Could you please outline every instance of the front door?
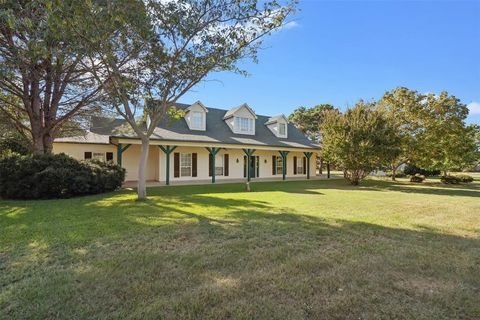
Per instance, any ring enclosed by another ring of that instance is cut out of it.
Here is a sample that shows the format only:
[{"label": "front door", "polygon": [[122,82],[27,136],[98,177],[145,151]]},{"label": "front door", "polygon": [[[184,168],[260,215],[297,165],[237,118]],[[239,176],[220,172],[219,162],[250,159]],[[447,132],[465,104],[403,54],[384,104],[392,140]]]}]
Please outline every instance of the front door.
[{"label": "front door", "polygon": [[[259,176],[259,156],[251,156],[250,159],[249,168],[250,166],[250,176],[251,178],[255,178]],[[247,156],[244,156],[244,177],[246,177],[246,168]]]}]

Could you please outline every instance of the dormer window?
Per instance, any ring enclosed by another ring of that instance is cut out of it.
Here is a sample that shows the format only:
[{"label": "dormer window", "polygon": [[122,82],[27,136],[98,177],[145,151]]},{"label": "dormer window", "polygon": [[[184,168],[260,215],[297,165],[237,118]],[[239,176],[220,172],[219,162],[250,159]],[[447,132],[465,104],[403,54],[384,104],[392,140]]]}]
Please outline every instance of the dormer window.
[{"label": "dormer window", "polygon": [[287,138],[288,136],[288,119],[283,115],[278,115],[280,116],[275,116],[268,119],[268,120],[265,124],[276,137],[283,138]]},{"label": "dormer window", "polygon": [[250,134],[254,133],[254,119],[250,118],[242,117],[235,117],[235,122],[234,127],[235,125],[235,131],[239,133],[250,133]]},{"label": "dormer window", "polygon": [[203,129],[204,116],[204,112],[198,111],[191,111],[191,129],[195,129],[199,130]]},{"label": "dormer window", "polygon": [[240,134],[251,135],[255,135],[255,121],[257,117],[254,111],[246,104],[243,104],[239,106],[231,109],[226,112],[223,118],[227,125],[229,126],[233,133]]},{"label": "dormer window", "polygon": [[279,136],[285,136],[286,134],[286,124],[284,123],[278,123],[279,132]]},{"label": "dormer window", "polygon": [[208,110],[199,100],[186,109],[185,120],[190,130],[194,130],[205,131],[206,129],[206,115]]}]

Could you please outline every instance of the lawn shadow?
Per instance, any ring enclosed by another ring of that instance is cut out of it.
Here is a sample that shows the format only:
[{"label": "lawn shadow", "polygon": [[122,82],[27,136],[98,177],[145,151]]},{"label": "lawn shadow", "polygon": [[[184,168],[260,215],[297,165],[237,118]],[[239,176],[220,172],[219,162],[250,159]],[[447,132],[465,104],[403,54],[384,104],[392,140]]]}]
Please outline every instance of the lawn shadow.
[{"label": "lawn shadow", "polygon": [[[0,312],[9,318],[27,316],[68,318],[74,316],[82,318],[96,317],[101,318],[131,317],[136,318],[241,318],[247,315],[263,319],[306,318],[375,318],[380,317],[414,319],[476,317],[479,285],[478,268],[480,239],[449,235],[429,228],[410,230],[344,220],[328,220],[299,213],[290,208],[274,208],[262,202],[230,199],[223,205],[230,210],[225,215],[213,217],[195,212],[195,204],[201,201],[211,202],[212,198],[193,195],[182,198],[188,205],[183,208],[172,208],[171,203],[145,202],[140,204],[142,212],[132,212],[116,217],[139,227],[113,237],[99,237],[81,246],[84,252],[80,256],[76,245],[51,246],[50,262],[37,265],[21,278],[8,277],[1,285],[7,290],[0,299]],[[178,219],[177,223],[150,224],[132,218],[148,218],[152,221],[171,215]],[[12,271],[13,266],[9,260],[3,270]],[[108,208],[97,206],[101,217]]]},{"label": "lawn shadow", "polygon": [[429,182],[420,184],[400,181],[391,181],[367,179],[358,186],[353,186],[346,183],[342,184],[328,184],[324,186],[327,189],[334,189],[368,191],[378,191],[382,192],[389,191],[416,194],[436,195],[443,196],[480,197],[480,185],[476,183],[457,185],[448,185],[437,182]]}]

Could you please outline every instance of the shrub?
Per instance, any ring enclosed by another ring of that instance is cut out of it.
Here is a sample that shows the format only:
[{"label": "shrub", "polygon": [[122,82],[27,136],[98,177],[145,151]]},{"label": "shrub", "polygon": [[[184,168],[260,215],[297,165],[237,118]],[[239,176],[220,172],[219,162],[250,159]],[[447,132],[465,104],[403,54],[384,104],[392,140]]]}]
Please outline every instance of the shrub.
[{"label": "shrub", "polygon": [[418,174],[416,174],[412,176],[411,175],[410,182],[420,183],[424,181],[425,180],[425,176],[417,173]]},{"label": "shrub", "polygon": [[417,167],[414,165],[406,165],[404,169],[404,174],[413,176],[417,174],[419,174],[427,177],[430,176],[437,176],[441,174],[440,170],[428,170]]},{"label": "shrub", "polygon": [[470,183],[474,181],[474,178],[472,176],[465,174],[459,174],[455,176],[463,183]]},{"label": "shrub", "polygon": [[468,175],[463,174],[459,175],[455,175],[457,176],[450,175],[442,176],[441,178],[441,182],[447,184],[453,184],[468,183],[473,181],[473,177],[472,177]]},{"label": "shrub", "polygon": [[80,162],[64,154],[52,155],[25,155],[12,154],[0,160],[0,197],[14,199],[34,199],[65,198],[82,195],[111,191],[120,188],[126,173],[121,167],[112,163],[104,163],[96,161]]},{"label": "shrub", "polygon": [[447,184],[458,184],[462,181],[455,176],[450,175],[446,175],[441,177],[441,182]]}]

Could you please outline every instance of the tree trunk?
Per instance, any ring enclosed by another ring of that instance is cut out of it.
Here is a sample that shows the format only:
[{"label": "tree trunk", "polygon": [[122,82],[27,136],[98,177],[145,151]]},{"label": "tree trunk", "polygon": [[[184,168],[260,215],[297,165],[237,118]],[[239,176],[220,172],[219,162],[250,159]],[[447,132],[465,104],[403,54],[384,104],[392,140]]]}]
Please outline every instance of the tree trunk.
[{"label": "tree trunk", "polygon": [[391,167],[392,171],[392,181],[396,181],[396,174],[397,166],[394,164],[393,163]]},{"label": "tree trunk", "polygon": [[49,131],[46,131],[48,132],[44,134],[43,139],[43,145],[44,153],[48,154],[52,153],[53,149],[53,145],[54,135],[53,130]]},{"label": "tree trunk", "polygon": [[146,199],[147,195],[146,186],[146,171],[149,147],[149,139],[148,137],[144,137],[140,140],[142,140],[141,151],[141,156],[139,165],[138,178],[138,188],[137,186],[138,199]]},{"label": "tree trunk", "polygon": [[33,140],[32,149],[33,153],[36,154],[44,154],[45,152],[44,153],[43,137],[41,136],[33,135],[32,140]]}]

